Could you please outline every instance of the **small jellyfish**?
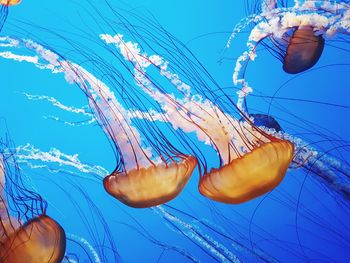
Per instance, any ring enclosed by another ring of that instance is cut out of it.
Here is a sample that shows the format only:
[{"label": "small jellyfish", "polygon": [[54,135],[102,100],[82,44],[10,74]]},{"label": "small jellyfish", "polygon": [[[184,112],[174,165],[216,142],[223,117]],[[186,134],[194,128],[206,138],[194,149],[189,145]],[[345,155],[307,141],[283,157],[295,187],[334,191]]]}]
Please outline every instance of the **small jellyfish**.
[{"label": "small jellyfish", "polygon": [[[349,3],[345,1],[295,1],[293,6],[287,6],[282,1],[270,0],[262,0],[260,7],[255,12],[239,22],[235,27],[227,44],[228,48],[231,44],[233,39],[246,28],[252,24],[253,26],[249,33],[247,44],[247,50],[237,59],[233,75],[233,81],[235,85],[242,85],[242,91],[249,90],[249,94],[252,90],[245,78],[245,73],[249,61],[256,59],[258,46],[263,46],[275,57],[280,60],[286,73],[295,74],[303,72],[313,67],[318,61],[322,54],[325,44],[332,38],[339,37],[339,41],[345,42],[343,38],[350,34]],[[282,4],[279,8],[278,4]]]},{"label": "small jellyfish", "polygon": [[[253,123],[258,127],[264,127],[270,129],[272,129],[277,132],[283,131],[280,125],[276,120],[275,118],[270,115],[264,114],[249,114],[249,117],[252,118]],[[245,121],[245,119],[241,117],[241,121]]]},{"label": "small jellyfish", "polygon": [[299,27],[293,32],[286,50],[285,55],[283,59],[283,70],[288,73],[292,74],[296,74],[304,71],[309,69],[315,65],[319,59],[322,53],[324,46],[324,38],[320,35],[316,36],[314,31],[312,27]]}]

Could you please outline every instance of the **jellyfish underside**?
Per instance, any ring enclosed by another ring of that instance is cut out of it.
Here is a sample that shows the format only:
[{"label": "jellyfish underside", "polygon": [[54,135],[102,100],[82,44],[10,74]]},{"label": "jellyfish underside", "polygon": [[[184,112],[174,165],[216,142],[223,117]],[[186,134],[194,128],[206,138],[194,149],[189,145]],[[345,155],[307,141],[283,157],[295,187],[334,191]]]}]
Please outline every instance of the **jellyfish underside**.
[{"label": "jellyfish underside", "polygon": [[192,156],[188,156],[179,163],[174,162],[167,166],[163,165],[151,166],[146,168],[134,169],[126,173],[114,173],[108,176],[104,180],[104,186],[107,192],[125,204],[132,207],[139,208],[145,208],[159,205],[167,202],[175,198],[183,189],[190,177],[197,164],[197,159]]},{"label": "jellyfish underside", "polygon": [[324,45],[324,38],[321,36],[316,36],[313,30],[310,26],[306,28],[299,28],[295,30],[289,41],[289,44],[287,48],[286,53],[283,59],[283,70],[287,73],[292,74],[296,74],[304,71],[309,69],[316,64],[320,57],[323,51]]},{"label": "jellyfish underside", "polygon": [[213,200],[230,204],[239,204],[251,200],[268,192],[274,189],[283,179],[292,159],[294,151],[294,147],[292,143],[288,141],[278,139],[264,144],[241,157],[234,160],[219,169],[213,169],[207,174],[200,178],[199,190],[201,194]]},{"label": "jellyfish underside", "polygon": [[65,233],[63,229],[59,224],[49,217],[44,215],[39,216],[30,220],[5,239],[0,246],[0,262],[15,263],[25,262],[28,263],[36,263],[40,262],[51,263],[57,263],[61,262],[65,254],[66,242]]},{"label": "jellyfish underside", "polygon": [[21,1],[22,0],[0,0],[0,4],[6,6],[10,6],[19,4]]}]

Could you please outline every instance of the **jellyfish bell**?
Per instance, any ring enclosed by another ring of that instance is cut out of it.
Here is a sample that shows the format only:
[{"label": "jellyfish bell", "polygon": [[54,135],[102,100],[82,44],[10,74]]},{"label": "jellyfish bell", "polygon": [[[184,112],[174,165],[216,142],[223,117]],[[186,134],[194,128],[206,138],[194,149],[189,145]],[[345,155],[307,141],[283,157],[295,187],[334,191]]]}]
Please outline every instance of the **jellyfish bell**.
[{"label": "jellyfish bell", "polygon": [[4,6],[11,6],[20,4],[21,0],[0,0],[0,4]]},{"label": "jellyfish bell", "polygon": [[251,30],[247,30],[249,35],[246,45],[248,49],[240,55],[236,61],[235,68],[233,74],[233,84],[242,86],[242,90],[249,88],[251,93],[252,89],[245,78],[248,63],[255,60],[258,54],[258,47],[263,46],[269,53],[282,62],[284,72],[291,74],[295,74],[303,72],[313,67],[318,61],[323,52],[324,45],[328,43],[333,47],[338,48],[337,46],[331,43],[347,43],[346,37],[350,35],[349,18],[349,10],[350,6],[348,1],[294,1],[294,5],[289,6],[289,1],[265,0],[261,0],[262,6],[253,13],[248,16],[236,25],[227,43],[228,48],[231,44],[233,39],[246,28],[250,25],[253,25]]},{"label": "jellyfish bell", "polygon": [[108,176],[104,180],[104,186],[107,192],[125,204],[132,207],[139,208],[143,208],[155,206],[165,203],[175,198],[183,189],[190,177],[197,164],[197,159],[192,156],[188,156],[179,162],[174,162],[168,165],[161,164],[156,166],[152,166],[145,168],[133,169],[128,172],[120,173],[114,173]]},{"label": "jellyfish bell", "polygon": [[1,243],[0,258],[1,262],[15,263],[22,262],[32,263],[41,262],[57,263],[62,261],[65,253],[66,241],[65,233],[62,227],[53,219],[45,215],[41,215],[28,221],[7,238],[4,242]]},{"label": "jellyfish bell", "polygon": [[216,201],[232,204],[239,204],[251,200],[272,190],[282,181],[293,158],[294,148],[293,144],[288,140],[276,140],[266,143],[241,157],[233,160],[229,163],[218,169],[213,169],[208,173],[201,177],[199,185],[199,190],[201,194]]},{"label": "jellyfish bell", "polygon": [[9,146],[12,143],[7,139],[0,138],[0,262],[16,263],[21,262],[31,263],[46,262],[54,263],[62,261],[65,251],[65,233],[61,226],[51,218],[45,215],[47,204],[40,195],[26,188],[23,182],[23,178],[19,173],[17,162],[14,154]]},{"label": "jellyfish bell", "polygon": [[309,69],[315,65],[319,59],[323,51],[325,42],[322,35],[316,35],[312,27],[298,27],[293,33],[288,42],[288,44],[283,60],[283,70],[287,73],[291,74],[295,74],[300,73]]}]

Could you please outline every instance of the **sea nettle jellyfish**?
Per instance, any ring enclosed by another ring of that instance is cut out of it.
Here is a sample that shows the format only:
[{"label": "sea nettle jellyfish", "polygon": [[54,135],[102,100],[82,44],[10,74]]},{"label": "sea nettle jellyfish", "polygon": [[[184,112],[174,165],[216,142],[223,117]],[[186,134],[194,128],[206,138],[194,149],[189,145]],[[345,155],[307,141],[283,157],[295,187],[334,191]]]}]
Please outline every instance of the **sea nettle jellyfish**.
[{"label": "sea nettle jellyfish", "polygon": [[[79,86],[87,96],[91,108],[100,124],[115,146],[118,158],[116,170],[103,180],[103,184],[107,192],[128,206],[139,208],[144,208],[159,205],[169,201],[176,197],[182,190],[188,181],[197,164],[197,159],[193,156],[180,152],[173,145],[166,137],[176,135],[172,129],[166,136],[152,121],[144,121],[154,118],[153,114],[147,111],[147,106],[142,103],[142,95],[137,95],[124,79],[116,80],[120,72],[105,68],[104,80],[123,89],[115,89],[114,93],[107,85],[80,66],[64,59],[57,54],[30,40],[16,40],[7,38],[13,45],[18,47],[23,46],[27,49],[35,52],[39,59],[7,53],[3,53],[7,58],[34,63],[41,68],[47,68],[56,73],[61,72],[65,74],[66,80]],[[121,102],[125,104],[127,108]]]},{"label": "sea nettle jellyfish", "polygon": [[255,14],[250,15],[237,24],[227,44],[228,48],[231,44],[232,40],[244,29],[253,24],[247,44],[248,50],[243,53],[237,60],[233,76],[233,81],[235,85],[242,85],[242,90],[246,96],[251,90],[247,82],[244,78],[244,75],[248,62],[255,59],[257,55],[257,47],[261,45],[267,48],[269,52],[282,62],[284,71],[291,74],[299,73],[309,69],[315,65],[321,56],[325,44],[330,38],[339,37],[342,42],[341,36],[349,35],[350,29],[350,8],[349,4],[343,1],[317,1],[311,0],[299,1],[295,1],[294,6],[290,7],[285,6],[279,7],[277,3],[284,3],[274,0],[261,0],[261,6]]},{"label": "sea nettle jellyfish", "polygon": [[46,209],[46,204],[39,195],[26,189],[23,184],[18,174],[18,167],[11,168],[15,162],[12,154],[2,152],[0,155],[0,176],[1,182],[0,219],[0,262],[6,262],[13,263],[26,262],[30,263],[45,262],[56,263],[61,262],[64,256],[66,243],[65,233],[62,227],[45,213]]},{"label": "sea nettle jellyfish", "polygon": [[[61,62],[67,74],[87,92],[91,109],[93,109],[101,125],[113,141],[118,151],[120,158],[116,170],[110,175],[103,179],[103,183],[107,192],[125,204],[132,207],[139,208],[144,208],[159,205],[174,199],[182,190],[188,181],[194,170],[197,164],[196,157],[179,152],[165,136],[160,129],[154,126],[152,122],[142,122],[142,120],[135,120],[133,123],[128,112],[109,89],[106,85],[94,77],[78,65]],[[142,118],[149,119],[153,117],[135,102],[142,100],[131,92],[128,99],[132,100],[136,114],[141,114]],[[124,97],[129,95],[123,93]]]},{"label": "sea nettle jellyfish", "polygon": [[[88,95],[90,106],[94,111],[101,125],[113,141],[118,151],[120,158],[116,170],[102,181],[106,191],[120,201],[129,206],[137,208],[144,208],[159,205],[169,201],[176,197],[183,189],[193,172],[197,164],[196,158],[182,153],[172,146],[171,142],[167,140],[160,130],[154,126],[151,122],[144,122],[136,120],[133,124],[128,112],[124,107],[117,99],[115,95],[106,85],[76,64],[69,64],[63,61],[61,64],[67,75],[82,87]],[[140,107],[136,106],[136,114],[140,114],[147,119],[153,118]],[[133,101],[141,101],[142,100],[130,92],[129,99]],[[129,95],[124,93],[124,97]]]}]

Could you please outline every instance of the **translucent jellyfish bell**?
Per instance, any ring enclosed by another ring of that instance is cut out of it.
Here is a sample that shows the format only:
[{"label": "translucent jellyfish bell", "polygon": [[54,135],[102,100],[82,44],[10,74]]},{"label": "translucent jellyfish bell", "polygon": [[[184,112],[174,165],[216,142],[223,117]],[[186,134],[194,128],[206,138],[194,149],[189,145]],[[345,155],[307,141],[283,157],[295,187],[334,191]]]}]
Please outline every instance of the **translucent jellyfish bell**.
[{"label": "translucent jellyfish bell", "polygon": [[218,169],[213,169],[208,173],[201,177],[199,187],[200,193],[209,198],[223,203],[238,204],[251,200],[272,190],[282,181],[292,160],[294,151],[294,147],[291,142],[283,140],[275,140],[264,144],[241,157],[233,160],[229,163]]},{"label": "translucent jellyfish bell", "polygon": [[197,164],[196,158],[190,156],[177,163],[174,162],[167,166],[163,165],[151,166],[147,168],[134,169],[126,173],[114,173],[108,176],[104,180],[104,186],[107,192],[125,204],[132,207],[139,208],[151,207],[165,203],[175,198],[183,189]]},{"label": "translucent jellyfish bell", "polygon": [[292,74],[296,74],[304,71],[309,69],[315,65],[319,59],[322,53],[324,46],[324,38],[320,35],[316,36],[312,27],[305,27],[296,29],[290,39],[285,54],[283,61],[283,70],[287,73]]},{"label": "translucent jellyfish bell", "polygon": [[33,263],[43,262],[52,263],[56,263],[61,262],[65,254],[66,242],[65,233],[63,229],[58,223],[48,216],[43,215],[30,220],[18,229],[3,242],[0,252],[0,262],[16,263],[20,262]]}]

